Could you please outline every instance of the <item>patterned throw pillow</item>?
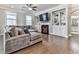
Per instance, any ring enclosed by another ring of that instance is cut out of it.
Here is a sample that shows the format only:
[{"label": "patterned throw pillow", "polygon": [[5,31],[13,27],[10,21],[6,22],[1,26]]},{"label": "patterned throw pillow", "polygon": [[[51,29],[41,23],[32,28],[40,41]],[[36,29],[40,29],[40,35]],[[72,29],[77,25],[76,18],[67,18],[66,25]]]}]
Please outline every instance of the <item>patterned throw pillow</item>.
[{"label": "patterned throw pillow", "polygon": [[10,38],[9,32],[6,32],[5,35],[6,39]]},{"label": "patterned throw pillow", "polygon": [[13,27],[10,31],[12,35],[13,36],[17,36],[18,34],[18,28],[17,27]]},{"label": "patterned throw pillow", "polygon": [[10,29],[10,33],[9,33],[11,37],[15,36],[15,28],[14,27]]},{"label": "patterned throw pillow", "polygon": [[24,34],[26,33],[22,30],[18,30],[18,35]]}]

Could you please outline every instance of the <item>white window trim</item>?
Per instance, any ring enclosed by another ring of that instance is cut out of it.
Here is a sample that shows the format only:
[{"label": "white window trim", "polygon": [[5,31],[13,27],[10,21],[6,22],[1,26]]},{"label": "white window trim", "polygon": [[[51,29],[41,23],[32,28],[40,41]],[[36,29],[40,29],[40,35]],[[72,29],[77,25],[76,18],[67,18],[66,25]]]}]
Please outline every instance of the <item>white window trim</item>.
[{"label": "white window trim", "polygon": [[[14,22],[14,19],[16,23],[15,24],[11,24],[11,25],[17,25],[17,15],[16,13],[8,12],[6,12],[6,25],[9,26],[10,24],[8,24],[7,23],[8,20],[13,20]],[[7,15],[14,16],[16,17],[15,19],[9,18],[7,18]]]},{"label": "white window trim", "polygon": [[[26,15],[26,25],[32,26],[32,16]],[[31,17],[31,20],[28,20],[27,17]],[[28,24],[29,23],[31,24]]]}]

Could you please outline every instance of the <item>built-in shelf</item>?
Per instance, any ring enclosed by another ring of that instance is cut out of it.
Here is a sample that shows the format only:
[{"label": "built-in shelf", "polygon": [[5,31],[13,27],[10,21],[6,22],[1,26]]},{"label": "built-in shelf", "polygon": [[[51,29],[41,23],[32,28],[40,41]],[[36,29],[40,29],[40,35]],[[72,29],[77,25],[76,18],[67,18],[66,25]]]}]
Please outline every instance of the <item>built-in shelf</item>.
[{"label": "built-in shelf", "polygon": [[[50,21],[49,22],[41,22],[39,21],[39,24],[38,24],[38,31],[42,32],[40,31],[41,30],[41,25],[49,25],[49,34],[58,35],[58,36],[62,36],[62,37],[68,37],[69,33],[68,32],[69,32],[69,29],[68,28],[70,25],[69,25],[69,20],[68,20],[68,7],[67,6],[63,6],[63,7],[57,7],[57,8],[51,10],[51,12],[49,11],[48,12],[50,16],[49,17],[50,18]],[[38,16],[40,16],[38,15]],[[50,13],[49,12],[50,12]],[[40,13],[41,14],[41,13]],[[38,19],[39,19],[39,18]]]}]

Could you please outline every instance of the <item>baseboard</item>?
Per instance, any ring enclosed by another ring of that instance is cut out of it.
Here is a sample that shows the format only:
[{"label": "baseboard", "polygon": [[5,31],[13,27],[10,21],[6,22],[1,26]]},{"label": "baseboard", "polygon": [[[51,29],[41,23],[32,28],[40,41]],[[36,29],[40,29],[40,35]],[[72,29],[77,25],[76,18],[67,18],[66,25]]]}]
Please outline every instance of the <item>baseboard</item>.
[{"label": "baseboard", "polygon": [[66,38],[68,38],[68,36],[62,36],[51,33],[48,35],[54,35]]},{"label": "baseboard", "polygon": [[71,37],[73,35],[69,34],[68,36]]},{"label": "baseboard", "polygon": [[70,32],[73,34],[79,34],[79,33],[75,32]]},{"label": "baseboard", "polygon": [[[66,38],[73,36],[70,34],[67,36],[63,36],[57,35],[55,36],[58,36]],[[48,35],[54,35],[56,34],[51,33]]]},{"label": "baseboard", "polygon": [[70,33],[67,37],[66,35],[65,38],[68,38],[72,36]]}]

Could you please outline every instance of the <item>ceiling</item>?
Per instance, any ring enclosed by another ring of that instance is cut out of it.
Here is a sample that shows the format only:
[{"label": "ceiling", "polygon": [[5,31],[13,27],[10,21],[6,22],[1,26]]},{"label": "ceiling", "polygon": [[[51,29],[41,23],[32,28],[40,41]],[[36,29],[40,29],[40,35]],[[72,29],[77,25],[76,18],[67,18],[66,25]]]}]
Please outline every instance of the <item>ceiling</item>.
[{"label": "ceiling", "polygon": [[[35,11],[31,11],[27,9],[29,8],[25,5],[27,4],[0,4],[0,7],[7,8],[7,9],[11,9],[23,12],[27,14],[31,14]],[[50,8],[60,5],[58,4],[35,4],[33,5],[37,6],[37,11],[35,12],[39,12]]]}]

